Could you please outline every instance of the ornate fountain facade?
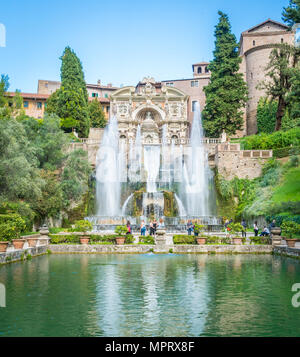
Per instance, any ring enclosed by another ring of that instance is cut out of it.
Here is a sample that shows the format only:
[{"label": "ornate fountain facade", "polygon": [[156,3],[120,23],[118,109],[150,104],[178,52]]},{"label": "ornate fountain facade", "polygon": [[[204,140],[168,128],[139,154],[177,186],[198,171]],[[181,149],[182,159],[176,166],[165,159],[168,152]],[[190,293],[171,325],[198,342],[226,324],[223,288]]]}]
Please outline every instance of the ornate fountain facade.
[{"label": "ornate fountain facade", "polygon": [[138,125],[141,125],[142,144],[161,144],[162,138],[163,125],[166,124],[166,140],[170,145],[172,138],[178,144],[186,144],[189,133],[189,123],[187,117],[187,106],[188,96],[178,89],[165,86],[160,83],[156,83],[153,78],[146,77],[135,87],[125,87],[118,90],[111,95],[111,116],[115,116],[118,122],[119,132],[121,140],[125,140],[129,144],[135,141]]}]

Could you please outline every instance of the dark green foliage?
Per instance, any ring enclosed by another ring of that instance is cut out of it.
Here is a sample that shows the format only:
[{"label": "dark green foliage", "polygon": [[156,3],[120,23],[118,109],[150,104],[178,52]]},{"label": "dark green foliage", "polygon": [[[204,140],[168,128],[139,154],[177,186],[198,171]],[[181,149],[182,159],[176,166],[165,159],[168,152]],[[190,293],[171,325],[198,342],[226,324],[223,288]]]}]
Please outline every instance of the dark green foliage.
[{"label": "dark green foliage", "polygon": [[141,243],[153,245],[155,244],[155,240],[153,236],[140,236],[139,238],[139,242]]},{"label": "dark green foliage", "polygon": [[272,149],[285,148],[289,146],[300,146],[300,128],[295,128],[287,131],[281,131],[270,134],[263,133],[258,135],[254,135],[243,138],[241,141],[245,150],[263,150]]},{"label": "dark green foliage", "polygon": [[[288,214],[284,215],[276,214],[270,215],[266,217],[267,222],[270,223],[274,220],[276,221],[276,225],[281,226],[283,222],[290,221],[296,222],[296,223],[300,224],[300,216],[299,211],[298,215],[290,215]],[[299,202],[285,202],[284,204],[288,205],[290,203],[296,203],[299,207]],[[283,212],[290,208],[290,207],[286,208],[283,208],[281,211],[279,207],[279,212]],[[293,212],[292,210],[291,208],[291,212]]]},{"label": "dark green foliage", "polygon": [[95,100],[91,101],[88,105],[89,114],[91,127],[94,128],[103,128],[106,126],[107,122],[105,115],[103,111],[101,103],[99,102],[97,98]]},{"label": "dark green foliage", "polygon": [[276,119],[276,115],[278,104],[276,101],[270,101],[266,98],[260,98],[257,108],[257,123],[258,133],[271,133],[274,131],[275,127]]},{"label": "dark green foliage", "polygon": [[20,237],[20,233],[24,231],[26,227],[25,222],[21,217],[20,215],[16,214],[7,214],[5,215],[0,215],[0,241],[11,241],[12,239],[16,239]]},{"label": "dark green foliage", "polygon": [[36,199],[40,196],[43,183],[39,175],[38,166],[38,161],[35,155],[36,153],[29,140],[22,124],[14,119],[1,119],[0,124],[0,199],[8,201],[23,200],[31,201]]},{"label": "dark green foliage", "polygon": [[278,149],[274,149],[273,152],[273,157],[277,158],[281,158],[293,155],[299,155],[300,153],[300,146],[296,146],[291,149],[291,147],[282,148]]},{"label": "dark green foliage", "polygon": [[282,230],[282,235],[288,238],[292,238],[294,236],[292,235],[296,235],[300,234],[300,224],[299,224],[294,221],[284,221],[281,226]]},{"label": "dark green foliage", "polygon": [[[266,80],[260,83],[258,87],[266,91],[266,94],[273,100],[277,100],[278,104],[277,108],[276,117],[275,131],[281,130],[282,124],[282,120],[288,108],[293,108],[294,104],[291,98],[291,92],[297,93],[300,90],[297,85],[299,85],[298,81],[294,78],[298,78],[297,74],[299,71],[298,63],[300,54],[300,50],[292,46],[285,43],[278,45],[271,51],[269,63],[266,69]],[[299,98],[296,99],[299,103]]]},{"label": "dark green foliage", "polygon": [[258,236],[256,237],[250,237],[250,242],[255,244],[264,245],[272,243],[270,242],[270,238],[268,237],[262,237]]},{"label": "dark green foliage", "polygon": [[208,67],[212,72],[210,84],[204,88],[206,96],[206,104],[203,112],[204,124],[206,135],[218,138],[224,129],[230,135],[234,135],[236,131],[242,129],[243,121],[243,109],[247,100],[247,86],[243,79],[242,73],[238,73],[241,59],[238,53],[238,44],[235,37],[231,32],[231,26],[227,15],[219,11],[219,22],[215,30],[215,35],[216,39],[215,43],[214,58]]},{"label": "dark green foliage", "polygon": [[300,0],[290,0],[289,2],[289,6],[283,9],[282,18],[284,22],[286,22],[288,26],[292,27],[294,24],[299,23],[300,23]]},{"label": "dark green foliage", "polygon": [[173,238],[173,243],[176,244],[196,244],[195,238],[194,236],[182,235],[174,235]]},{"label": "dark green foliage", "polygon": [[63,195],[63,204],[65,208],[69,207],[70,203],[73,201],[79,201],[82,196],[88,189],[88,178],[91,172],[91,167],[88,161],[87,152],[80,149],[70,153],[65,165],[62,175],[61,184]]},{"label": "dark green foliage", "polygon": [[61,58],[62,62],[61,69],[61,82],[62,80],[61,88],[51,95],[47,102],[47,113],[54,113],[62,119],[62,125],[67,125],[64,127],[68,132],[72,127],[76,128],[80,137],[88,137],[90,124],[88,108],[88,96],[81,63],[74,51],[69,48],[71,47],[66,47]]},{"label": "dark green foliage", "polygon": [[49,236],[51,239],[51,244],[79,244],[80,242],[80,236],[78,235],[59,235],[49,234]]},{"label": "dark green foliage", "polygon": [[85,220],[79,220],[75,222],[75,227],[74,231],[77,232],[84,232],[91,231],[93,227],[91,223],[89,221]]}]

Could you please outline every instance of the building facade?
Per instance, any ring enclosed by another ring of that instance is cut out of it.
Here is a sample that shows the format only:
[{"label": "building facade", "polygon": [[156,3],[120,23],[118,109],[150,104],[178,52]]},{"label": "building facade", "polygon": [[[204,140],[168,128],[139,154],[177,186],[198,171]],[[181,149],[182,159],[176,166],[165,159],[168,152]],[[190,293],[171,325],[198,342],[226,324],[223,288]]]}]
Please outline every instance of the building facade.
[{"label": "building facade", "polygon": [[268,20],[251,28],[241,34],[240,45],[240,55],[242,58],[242,62],[240,69],[248,86],[249,96],[249,100],[246,107],[244,119],[245,125],[244,135],[251,135],[257,133],[257,120],[256,116],[257,106],[260,98],[266,95],[264,90],[258,88],[259,83],[266,79],[266,68],[269,62],[270,54],[275,45],[285,43],[292,45],[294,44],[295,32],[290,30],[287,26],[278,22],[268,19]]}]

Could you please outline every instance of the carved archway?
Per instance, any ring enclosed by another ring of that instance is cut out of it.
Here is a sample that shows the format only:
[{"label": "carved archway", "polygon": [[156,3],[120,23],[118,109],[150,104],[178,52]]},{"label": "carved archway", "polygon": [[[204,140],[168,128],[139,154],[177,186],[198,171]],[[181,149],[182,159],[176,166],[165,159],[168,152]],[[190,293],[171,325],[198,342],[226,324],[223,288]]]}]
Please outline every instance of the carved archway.
[{"label": "carved archway", "polygon": [[146,118],[147,112],[150,112],[155,122],[160,126],[162,121],[164,121],[166,116],[165,112],[160,108],[157,106],[153,104],[144,104],[140,106],[137,109],[132,112],[132,119],[140,123]]}]

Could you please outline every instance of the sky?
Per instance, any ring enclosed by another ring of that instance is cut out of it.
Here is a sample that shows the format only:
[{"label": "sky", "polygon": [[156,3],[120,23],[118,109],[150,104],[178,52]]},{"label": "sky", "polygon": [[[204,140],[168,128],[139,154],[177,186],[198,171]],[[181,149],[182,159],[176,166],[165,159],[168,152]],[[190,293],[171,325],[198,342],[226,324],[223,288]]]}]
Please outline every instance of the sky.
[{"label": "sky", "polygon": [[214,28],[218,21],[218,9],[228,14],[234,35],[239,39],[242,32],[270,18],[282,22],[281,18],[282,8],[288,5],[289,0],[137,0],[0,0],[0,24],[4,24],[6,31],[6,47],[0,47],[0,73],[9,75],[10,81],[10,91],[18,89],[24,92],[36,92],[38,79],[60,80],[60,57],[65,47],[70,46],[81,60],[87,83],[96,83],[99,78],[104,85],[111,83],[115,86],[135,85],[146,76],[154,77],[156,81],[187,78],[192,78],[192,64],[202,61],[211,61],[214,47]]}]

